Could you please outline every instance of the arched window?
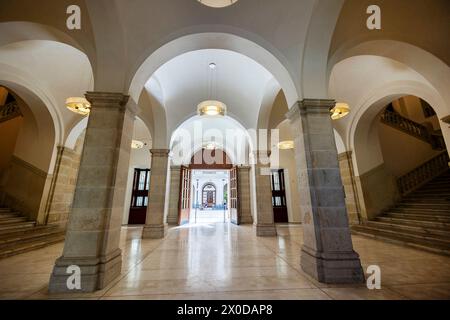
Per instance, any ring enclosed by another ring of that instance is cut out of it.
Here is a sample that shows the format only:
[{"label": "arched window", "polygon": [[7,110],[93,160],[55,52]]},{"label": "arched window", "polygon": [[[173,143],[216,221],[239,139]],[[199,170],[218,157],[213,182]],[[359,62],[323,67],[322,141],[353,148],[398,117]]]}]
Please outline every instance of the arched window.
[{"label": "arched window", "polygon": [[214,208],[216,205],[216,187],[212,184],[207,184],[203,187],[202,196],[202,203],[204,208]]}]

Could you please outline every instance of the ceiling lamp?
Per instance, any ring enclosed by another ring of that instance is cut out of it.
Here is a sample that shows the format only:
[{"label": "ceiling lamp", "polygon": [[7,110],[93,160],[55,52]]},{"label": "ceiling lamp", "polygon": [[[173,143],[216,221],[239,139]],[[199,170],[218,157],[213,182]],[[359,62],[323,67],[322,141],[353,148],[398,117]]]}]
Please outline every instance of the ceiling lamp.
[{"label": "ceiling lamp", "polygon": [[211,151],[216,149],[216,144],[214,143],[208,143],[206,146],[206,150],[210,150]]},{"label": "ceiling lamp", "polygon": [[351,110],[349,105],[346,103],[337,103],[334,108],[333,107],[330,111],[332,120],[337,120],[341,119],[345,117],[349,114]]},{"label": "ceiling lamp", "polygon": [[281,150],[289,150],[294,149],[294,141],[283,141],[278,144],[278,148]]},{"label": "ceiling lamp", "polygon": [[198,107],[198,114],[201,116],[225,116],[226,112],[226,105],[219,101],[215,101],[211,100],[209,101],[205,101],[199,104]]},{"label": "ceiling lamp", "polygon": [[91,109],[91,105],[87,99],[82,97],[71,97],[66,99],[66,107],[71,111],[78,114],[85,116],[89,114]]},{"label": "ceiling lamp", "polygon": [[233,4],[239,0],[196,0],[199,2],[207,6],[215,8],[221,8],[229,6]]},{"label": "ceiling lamp", "polygon": [[145,143],[141,141],[136,140],[132,140],[132,146],[131,144],[132,149],[142,149],[145,145]]}]

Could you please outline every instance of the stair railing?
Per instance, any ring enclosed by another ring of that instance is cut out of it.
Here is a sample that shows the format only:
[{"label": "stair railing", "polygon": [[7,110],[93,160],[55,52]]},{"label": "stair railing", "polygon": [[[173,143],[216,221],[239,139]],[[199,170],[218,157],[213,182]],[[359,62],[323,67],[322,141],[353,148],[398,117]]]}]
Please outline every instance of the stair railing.
[{"label": "stair railing", "polygon": [[19,116],[23,116],[16,101],[13,101],[1,107],[0,108],[0,123],[7,121]]},{"label": "stair railing", "polygon": [[399,178],[397,182],[400,193],[404,196],[416,190],[448,170],[449,170],[449,163],[450,159],[447,151],[445,151],[435,157],[424,164],[413,170],[407,174]]},{"label": "stair railing", "polygon": [[434,150],[444,150],[446,149],[444,140],[442,136],[435,134],[431,133],[426,126],[422,125],[404,117],[398,113],[388,110],[386,110],[381,117],[381,122],[394,128],[404,132],[421,140],[425,142],[430,144]]}]

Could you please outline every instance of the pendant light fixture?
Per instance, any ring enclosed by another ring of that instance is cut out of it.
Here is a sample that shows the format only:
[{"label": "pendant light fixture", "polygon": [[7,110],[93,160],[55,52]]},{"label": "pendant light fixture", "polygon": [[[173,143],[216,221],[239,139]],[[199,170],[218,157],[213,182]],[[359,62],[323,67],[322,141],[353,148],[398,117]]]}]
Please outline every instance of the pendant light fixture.
[{"label": "pendant light fixture", "polygon": [[217,96],[217,63],[211,62],[208,66],[208,100],[201,102],[197,107],[198,114],[201,116],[211,116],[209,117],[225,116],[227,108],[225,104],[213,98]]}]

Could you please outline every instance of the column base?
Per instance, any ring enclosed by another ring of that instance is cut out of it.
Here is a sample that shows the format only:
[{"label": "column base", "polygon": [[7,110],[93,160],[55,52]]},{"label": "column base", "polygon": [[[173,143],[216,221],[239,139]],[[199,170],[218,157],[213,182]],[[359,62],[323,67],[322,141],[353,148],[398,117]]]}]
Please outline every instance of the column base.
[{"label": "column base", "polygon": [[168,217],[167,220],[167,224],[171,226],[177,226],[178,224],[178,217]]},{"label": "column base", "polygon": [[144,239],[164,239],[167,234],[167,225],[156,225],[158,226],[152,225],[146,225],[143,230],[142,237]]},{"label": "column base", "polygon": [[243,225],[252,225],[253,223],[253,217],[251,216],[242,216],[241,219],[240,224]]},{"label": "column base", "polygon": [[355,284],[364,283],[365,279],[364,272],[362,268],[359,256],[356,252],[326,253],[314,252],[314,251],[303,246],[301,256],[301,266],[303,271],[321,283],[330,284]]},{"label": "column base", "polygon": [[[121,250],[119,249],[110,255],[98,258],[84,258],[80,257],[76,258],[69,258],[61,257],[57,259],[49,283],[49,293],[74,293],[78,292],[89,293],[103,289],[121,274],[122,262],[122,257]],[[68,274],[67,269],[71,266],[78,266],[81,271],[80,280],[81,278],[81,289],[69,289],[67,282],[74,273]]]},{"label": "column base", "polygon": [[277,236],[277,232],[275,224],[270,224],[266,225],[260,224],[255,224],[256,232],[257,237],[275,237]]}]

